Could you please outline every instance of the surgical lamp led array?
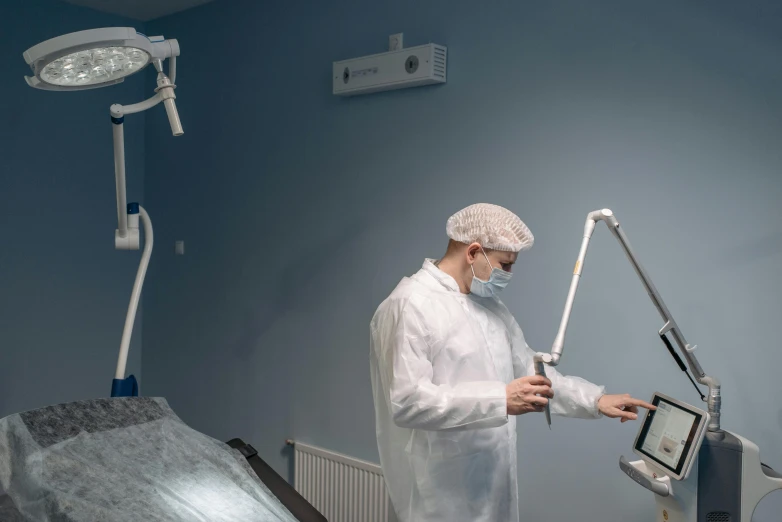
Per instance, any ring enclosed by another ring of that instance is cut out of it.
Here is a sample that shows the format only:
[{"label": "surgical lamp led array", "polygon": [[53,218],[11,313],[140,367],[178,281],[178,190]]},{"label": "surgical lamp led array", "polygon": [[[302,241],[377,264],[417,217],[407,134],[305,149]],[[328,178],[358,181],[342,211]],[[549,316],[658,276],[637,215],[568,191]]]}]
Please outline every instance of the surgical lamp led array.
[{"label": "surgical lamp led array", "polygon": [[[142,289],[154,242],[152,223],[145,209],[137,203],[127,203],[126,192],[124,145],[124,115],[145,111],[162,102],[166,110],[173,135],[180,136],[183,131],[175,103],[176,58],[181,53],[176,39],[167,40],[163,37],[148,37],[131,28],[115,27],[86,30],[64,35],[42,42],[25,51],[23,55],[34,76],[24,77],[29,86],[42,90],[59,91],[77,91],[115,85],[152,64],[157,72],[157,86],[154,96],[142,102],[126,106],[115,104],[109,107],[113,131],[118,227],[115,232],[115,248],[121,250],[138,250],[140,246],[139,220],[144,228],[145,242],[127,313],[111,395],[116,396],[138,395],[138,387],[134,376],[125,377],[130,340]],[[163,63],[168,58],[168,75],[164,72]]]}]

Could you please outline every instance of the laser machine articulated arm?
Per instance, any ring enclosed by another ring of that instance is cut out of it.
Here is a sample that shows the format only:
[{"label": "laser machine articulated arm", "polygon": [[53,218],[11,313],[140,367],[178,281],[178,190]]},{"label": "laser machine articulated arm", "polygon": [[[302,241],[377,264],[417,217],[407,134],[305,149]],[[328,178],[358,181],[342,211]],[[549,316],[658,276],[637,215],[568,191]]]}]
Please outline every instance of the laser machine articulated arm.
[{"label": "laser machine articulated arm", "polygon": [[[782,489],[782,474],[761,462],[759,447],[745,437],[720,429],[721,394],[719,381],[705,373],[694,355],[695,347],[689,345],[646,272],[637,259],[619,223],[610,210],[604,209],[588,214],[583,239],[559,329],[550,354],[540,352],[534,356],[536,374],[545,375],[545,365],[556,366],[561,359],[568,323],[590,239],[598,222],[603,221],[619,242],[665,323],[658,334],[682,370],[693,373],[697,382],[708,387],[708,398],[699,391],[701,399],[708,403],[708,413],[656,392],[650,402],[657,405],[657,409],[646,414],[632,450],[642,458],[633,462],[620,457],[619,468],[634,481],[654,493],[656,514],[655,519],[670,522],[692,522],[717,521],[750,522],[758,504],[769,493]],[[671,337],[686,361],[686,366],[668,338]],[[551,416],[547,407],[546,414],[550,428]]]},{"label": "laser machine articulated arm", "polygon": [[[550,353],[537,353],[534,358],[536,374],[545,376],[545,365],[556,366],[560,361],[564,347],[567,329],[573,304],[583,269],[584,262],[591,237],[599,221],[603,221],[619,242],[633,267],[641,280],[650,298],[665,322],[659,333],[661,339],[682,370],[687,373],[688,368],[694,375],[698,383],[708,387],[708,398],[699,391],[701,398],[707,402],[710,416],[709,431],[720,431],[720,413],[721,405],[720,382],[705,373],[694,354],[696,347],[688,344],[678,325],[673,318],[645,270],[637,259],[622,228],[610,209],[604,209],[589,213],[586,220],[581,248],[576,263],[561,322]],[[687,362],[686,367],[672,345],[669,336],[673,339]],[[546,406],[545,413],[549,428],[551,425],[550,406]],[[688,373],[691,382],[692,378]]]}]

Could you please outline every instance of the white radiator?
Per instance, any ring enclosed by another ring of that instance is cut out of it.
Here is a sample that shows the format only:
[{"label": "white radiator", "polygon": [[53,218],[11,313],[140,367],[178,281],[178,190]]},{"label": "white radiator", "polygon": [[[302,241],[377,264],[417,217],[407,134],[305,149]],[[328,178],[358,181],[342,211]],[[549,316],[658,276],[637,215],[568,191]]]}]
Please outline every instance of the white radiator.
[{"label": "white radiator", "polygon": [[397,522],[388,496],[380,466],[320,448],[297,442],[289,441],[294,447],[294,487],[301,495],[331,522]]}]

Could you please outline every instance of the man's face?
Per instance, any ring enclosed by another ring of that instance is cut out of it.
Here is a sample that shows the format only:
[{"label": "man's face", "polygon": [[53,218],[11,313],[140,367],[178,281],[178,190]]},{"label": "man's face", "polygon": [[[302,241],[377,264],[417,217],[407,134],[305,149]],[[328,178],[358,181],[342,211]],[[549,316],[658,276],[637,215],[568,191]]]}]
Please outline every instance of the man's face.
[{"label": "man's face", "polygon": [[483,250],[477,247],[474,257],[473,269],[477,277],[484,281],[488,281],[492,268],[498,268],[507,272],[511,273],[513,266],[517,260],[518,254],[513,252],[509,252],[492,250],[485,250],[486,256],[484,256]]}]

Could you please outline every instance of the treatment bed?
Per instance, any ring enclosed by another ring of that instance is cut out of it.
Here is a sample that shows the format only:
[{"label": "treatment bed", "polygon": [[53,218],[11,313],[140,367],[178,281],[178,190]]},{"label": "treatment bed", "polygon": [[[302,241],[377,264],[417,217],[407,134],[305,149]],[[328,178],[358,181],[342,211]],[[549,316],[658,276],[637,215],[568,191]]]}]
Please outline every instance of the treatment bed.
[{"label": "treatment bed", "polygon": [[237,438],[224,444],[190,428],[175,414],[163,398],[125,397],[82,401],[52,406],[0,418],[0,522],[92,522],[102,520],[117,522],[224,522],[326,522],[326,518],[317,511],[260,457],[252,446]]}]

